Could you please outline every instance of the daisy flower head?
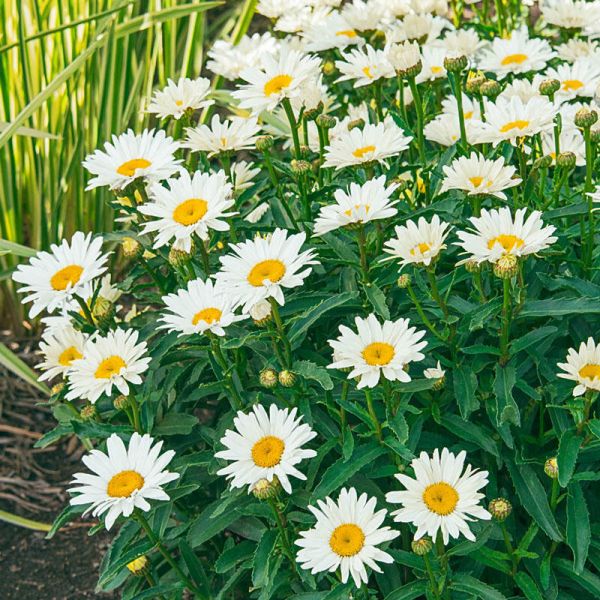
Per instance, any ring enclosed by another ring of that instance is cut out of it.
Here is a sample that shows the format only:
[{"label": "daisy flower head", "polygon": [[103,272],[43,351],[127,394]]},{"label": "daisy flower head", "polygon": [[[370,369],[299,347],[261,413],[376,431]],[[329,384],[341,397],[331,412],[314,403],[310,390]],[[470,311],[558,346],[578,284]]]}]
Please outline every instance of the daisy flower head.
[{"label": "daisy flower head", "polygon": [[317,264],[313,250],[300,251],[306,239],[306,233],[288,235],[287,230],[277,228],[272,234],[231,245],[232,253],[221,257],[222,270],[216,274],[217,281],[222,283],[227,293],[239,299],[245,313],[260,300],[272,298],[281,305],[285,304],[284,289],[291,289],[302,285],[304,280],[312,271],[310,265]]},{"label": "daisy flower head", "polygon": [[399,42],[407,40],[415,40],[425,47],[430,47],[432,43],[440,37],[444,29],[452,27],[451,23],[448,20],[422,12],[411,12],[400,21],[395,22],[386,33],[386,38],[392,42]]},{"label": "daisy flower head", "polygon": [[107,254],[102,254],[101,249],[104,239],[99,236],[93,239],[91,232],[86,236],[81,232],[76,232],[70,241],[62,240],[61,245],[51,244],[50,252],[42,251],[30,259],[29,264],[19,265],[12,275],[12,280],[25,285],[18,290],[26,295],[21,302],[25,303],[33,302],[28,315],[33,318],[45,310],[52,314],[57,308],[65,309],[75,295],[85,299],[91,295],[91,282],[106,271]]},{"label": "daisy flower head", "polygon": [[39,348],[44,360],[35,367],[45,372],[39,377],[39,381],[49,380],[60,375],[64,377],[68,372],[74,360],[82,359],[87,336],[83,333],[78,331],[69,323],[65,323],[63,327],[57,328],[44,332]]},{"label": "daisy flower head", "polygon": [[367,44],[362,48],[354,49],[347,53],[342,54],[343,60],[335,61],[335,65],[342,75],[337,80],[337,82],[352,80],[355,88],[369,85],[382,78],[390,78],[395,76],[395,72],[388,58],[388,53],[384,50],[378,50]]},{"label": "daisy flower head", "polygon": [[424,451],[419,457],[412,460],[411,465],[414,472],[414,479],[402,473],[395,476],[406,490],[386,493],[386,500],[390,503],[403,505],[400,509],[392,513],[396,522],[411,523],[416,526],[415,541],[427,535],[435,541],[439,531],[446,546],[451,538],[458,538],[461,534],[472,542],[475,538],[468,523],[477,519],[490,520],[492,515],[478,503],[485,497],[479,490],[488,484],[488,472],[475,469],[470,465],[463,467],[467,452],[463,451],[456,455],[444,448],[441,453],[436,448],[431,457]]},{"label": "daisy flower head", "polygon": [[572,63],[579,59],[586,58],[598,58],[597,54],[600,54],[600,48],[597,40],[571,39],[556,47],[556,50],[560,58]]},{"label": "daisy flower head", "polygon": [[136,432],[132,435],[127,447],[117,434],[112,434],[106,441],[107,453],[94,449],[81,459],[92,473],[76,473],[72,482],[73,487],[68,489],[69,493],[75,494],[70,500],[71,506],[90,505],[83,514],[91,513],[95,517],[106,515],[104,521],[106,529],[110,530],[117,518],[121,515],[128,518],[136,508],[145,512],[149,511],[151,506],[148,500],[169,501],[170,497],[162,488],[166,484],[179,478],[179,474],[164,469],[176,455],[172,449],[161,454],[163,441],[156,442],[149,434],[140,435]]},{"label": "daisy flower head", "polygon": [[498,97],[495,103],[487,103],[486,108],[486,121],[481,126],[480,141],[489,142],[496,146],[503,141],[508,141],[515,146],[521,138],[530,137],[538,133],[549,131],[553,126],[554,117],[557,111],[557,107],[544,97],[535,97],[525,103],[518,97],[513,97],[509,100]]},{"label": "daisy flower head", "polygon": [[372,2],[361,0],[352,0],[354,1],[345,3],[340,14],[348,24],[356,31],[370,31],[379,29],[385,11],[383,7]]},{"label": "daisy flower head", "polygon": [[571,100],[577,97],[594,97],[596,89],[600,81],[600,66],[597,59],[584,58],[577,60],[571,64],[563,64],[559,65],[555,68],[548,69],[544,75],[548,78],[558,80],[561,85],[560,89],[556,92],[556,98],[561,101]]},{"label": "daisy flower head", "polygon": [[422,61],[420,47],[418,43],[414,41],[406,41],[398,43],[388,43],[385,48],[386,53],[389,61],[396,73],[403,74],[414,68]]},{"label": "daisy flower head", "polygon": [[581,342],[578,351],[574,348],[569,348],[565,363],[558,363],[558,367],[563,371],[558,373],[558,377],[570,380],[578,383],[573,390],[573,397],[581,396],[589,390],[594,391],[600,391],[600,344],[597,345],[592,337],[589,337],[587,342]]},{"label": "daisy flower head", "polygon": [[472,29],[461,29],[447,32],[444,37],[439,43],[445,48],[448,56],[453,57],[465,56],[469,58],[474,58],[481,49],[487,43],[480,39],[476,31]]},{"label": "daisy flower head", "polygon": [[486,262],[495,263],[503,256],[510,254],[520,258],[538,252],[548,247],[558,239],[552,235],[556,228],[552,226],[544,226],[540,211],[533,211],[525,220],[526,208],[518,209],[513,217],[508,206],[503,208],[490,210],[482,209],[480,217],[471,217],[470,220],[474,228],[473,232],[460,231],[456,233],[461,241],[456,243],[469,255],[469,260],[474,260],[478,263]]},{"label": "daisy flower head", "polygon": [[[424,126],[424,134],[426,139],[447,147],[454,145],[460,138],[461,134],[460,129],[459,112],[447,112],[437,116]],[[468,141],[472,144],[476,144],[480,142],[480,137],[482,133],[482,121],[472,115],[469,119],[468,112],[465,115],[465,129]]]},{"label": "daisy flower head", "polygon": [[249,188],[254,184],[254,177],[260,173],[260,168],[256,167],[254,163],[245,161],[239,161],[231,164],[231,171],[234,187],[236,192],[239,192]]},{"label": "daisy flower head", "polygon": [[261,66],[246,68],[239,76],[246,82],[231,94],[240,101],[239,108],[246,108],[259,113],[264,110],[272,110],[284,99],[293,98],[301,93],[302,85],[309,79],[315,79],[319,77],[320,60],[316,57],[305,54],[299,51],[290,49],[284,45],[276,54],[272,55],[267,54],[263,56]]},{"label": "daisy flower head", "polygon": [[569,29],[578,29],[587,27],[591,23],[597,23],[600,19],[600,2],[595,1],[589,2],[582,0],[544,0],[540,5],[541,13],[546,23],[562,28]]},{"label": "daisy flower head", "polygon": [[463,156],[456,159],[449,165],[443,167],[444,176],[440,193],[453,189],[461,190],[470,195],[486,194],[495,196],[502,199],[506,199],[505,189],[521,184],[521,179],[515,176],[516,168],[505,163],[502,157],[495,160],[487,159],[473,151],[469,157]]},{"label": "daisy flower head", "polygon": [[221,121],[219,115],[213,115],[210,125],[202,124],[197,127],[186,129],[187,137],[183,145],[193,151],[207,152],[209,158],[224,152],[232,152],[254,148],[257,136],[260,131],[260,126],[255,117],[244,118],[235,116]]},{"label": "daisy flower head", "polygon": [[427,341],[420,341],[425,335],[425,331],[418,331],[415,327],[411,327],[408,319],[379,322],[374,314],[370,314],[366,319],[355,317],[356,333],[344,325],[339,326],[340,336],[335,340],[328,340],[333,350],[334,362],[327,367],[338,369],[351,369],[347,379],[360,378],[357,389],[376,387],[381,376],[390,381],[408,382],[412,379],[404,368],[411,362],[423,360],[424,356],[420,351],[427,345]]},{"label": "daisy flower head", "polygon": [[444,64],[444,60],[447,56],[446,48],[433,46],[425,46],[422,50],[422,69],[416,78],[416,83],[422,83],[428,81],[432,81],[448,76]]},{"label": "daisy flower head", "polygon": [[357,588],[368,581],[367,566],[379,573],[383,572],[377,563],[393,563],[393,557],[377,546],[398,537],[400,533],[382,525],[387,514],[387,509],[376,510],[377,499],[364,493],[359,496],[355,488],[342,488],[336,503],[329,497],[317,501],[318,508],[309,505],[308,508],[317,520],[311,529],[300,532],[300,537],[295,543],[301,548],[297,554],[297,561],[303,569],[309,570],[314,574],[325,571],[330,572],[340,569],[342,583],[346,583],[351,576]]},{"label": "daisy flower head", "polygon": [[495,73],[500,79],[512,74],[518,74],[542,70],[555,55],[550,45],[546,40],[538,38],[530,38],[527,28],[525,26],[512,32],[509,38],[496,38],[481,51],[478,66],[481,70]]},{"label": "daisy flower head", "polygon": [[165,296],[161,299],[166,307],[159,320],[163,323],[159,328],[180,332],[180,335],[202,334],[208,331],[219,336],[225,336],[224,328],[237,321],[247,318],[246,314],[238,315],[234,313],[236,305],[231,295],[225,294],[221,286],[210,279],[203,281],[199,278],[188,282],[187,287]]},{"label": "daisy flower head", "polygon": [[423,373],[425,378],[430,379],[437,379],[435,380],[444,379],[446,371],[441,368],[441,364],[438,359],[436,366],[430,368],[424,369]]},{"label": "daisy flower head", "polygon": [[397,214],[397,209],[393,207],[398,201],[390,198],[398,185],[394,184],[387,187],[385,175],[378,178],[370,180],[361,185],[351,182],[348,192],[339,189],[334,192],[335,204],[325,206],[320,209],[320,213],[315,222],[314,235],[320,235],[351,224],[360,223],[365,223],[375,220],[385,219]]},{"label": "daisy flower head", "polygon": [[117,329],[109,332],[104,336],[98,336],[89,340],[85,347],[83,357],[72,361],[69,376],[70,387],[66,397],[70,400],[82,398],[94,403],[103,395],[111,396],[114,387],[123,395],[129,394],[129,384],[142,384],[141,374],[147,370],[151,359],[147,355],[147,342],[138,342],[138,332],[134,330],[127,330]]},{"label": "daisy flower head", "polygon": [[525,103],[526,103],[534,97],[543,98],[539,91],[540,85],[546,78],[545,76],[536,72],[531,81],[527,79],[515,79],[506,85],[498,97],[509,100],[515,96],[519,98]]},{"label": "daisy flower head", "polygon": [[262,405],[256,403],[249,414],[239,411],[234,419],[235,430],[227,430],[219,442],[227,448],[216,453],[217,457],[231,462],[216,473],[231,480],[231,487],[238,488],[248,486],[248,492],[252,491],[256,484],[264,480],[271,482],[276,478],[288,494],[292,492],[290,477],[305,480],[305,475],[297,469],[297,465],[304,460],[316,456],[316,451],[302,447],[317,435],[308,424],[302,422],[302,416],[297,416],[297,409],[280,409],[272,403],[268,413]]},{"label": "daisy flower head", "polygon": [[446,248],[445,240],[449,232],[449,224],[440,220],[438,215],[434,215],[429,223],[423,216],[418,221],[408,220],[405,225],[395,226],[396,237],[387,241],[384,246],[384,251],[390,255],[386,260],[398,259],[403,267],[409,264],[428,266],[436,260],[442,250]]},{"label": "daisy flower head", "polygon": [[167,244],[174,238],[174,246],[178,249],[190,253],[194,233],[204,240],[208,239],[210,229],[221,231],[229,231],[229,224],[223,219],[237,213],[227,211],[235,204],[232,195],[233,189],[222,170],[215,173],[202,173],[198,171],[191,175],[184,169],[179,177],[167,180],[167,188],[158,182],[149,187],[150,201],[137,207],[141,213],[154,219],[143,223],[141,234],[156,234],[153,248],[159,248]]},{"label": "daisy flower head", "polygon": [[403,130],[397,126],[391,117],[386,117],[383,122],[376,124],[366,123],[362,129],[357,127],[349,131],[341,131],[339,135],[332,139],[330,145],[325,148],[325,159],[324,166],[339,169],[344,167],[360,165],[374,161],[385,163],[386,158],[399,154],[408,148],[412,137],[405,135]]},{"label": "daisy flower head", "polygon": [[186,111],[192,111],[205,108],[214,104],[214,101],[207,99],[210,89],[211,84],[209,79],[200,77],[193,80],[189,78],[181,78],[176,82],[169,79],[166,87],[161,90],[155,92],[151,102],[148,108],[148,112],[155,114],[161,119],[170,116],[178,120],[184,115]]},{"label": "daisy flower head", "polygon": [[306,50],[312,52],[319,52],[335,48],[344,48],[351,45],[362,45],[365,43],[363,38],[357,32],[339,12],[332,12],[321,21],[315,23],[302,34],[304,41]]},{"label": "daisy flower head", "polygon": [[118,136],[112,135],[112,143],[108,142],[104,143],[104,151],[98,149],[92,154],[88,155],[82,164],[94,177],[88,181],[87,190],[104,186],[119,190],[124,188],[138,178],[142,178],[147,182],[159,181],[168,178],[180,169],[181,160],[175,158],[174,152],[179,148],[179,144],[165,134],[164,130],[145,130],[140,134],[135,134],[131,129]]}]

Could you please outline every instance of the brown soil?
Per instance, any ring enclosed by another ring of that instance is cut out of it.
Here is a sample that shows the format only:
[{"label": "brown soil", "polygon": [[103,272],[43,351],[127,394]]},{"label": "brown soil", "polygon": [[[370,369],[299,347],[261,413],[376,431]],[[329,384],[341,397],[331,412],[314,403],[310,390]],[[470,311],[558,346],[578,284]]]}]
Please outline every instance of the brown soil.
[{"label": "brown soil", "polygon": [[[80,469],[82,449],[75,437],[44,449],[32,448],[38,438],[55,425],[49,407],[38,404],[46,399],[36,390],[0,366],[0,509],[37,521],[50,523],[69,501],[65,489],[74,472]],[[88,531],[94,521],[84,520],[64,528],[51,540],[45,540],[45,532],[32,531],[0,521],[0,599],[5,600],[63,600],[93,598],[110,598],[115,596],[95,593],[99,565],[110,538],[106,533],[88,537]],[[1,339],[28,364],[34,363],[36,359],[31,346],[11,344]]]}]

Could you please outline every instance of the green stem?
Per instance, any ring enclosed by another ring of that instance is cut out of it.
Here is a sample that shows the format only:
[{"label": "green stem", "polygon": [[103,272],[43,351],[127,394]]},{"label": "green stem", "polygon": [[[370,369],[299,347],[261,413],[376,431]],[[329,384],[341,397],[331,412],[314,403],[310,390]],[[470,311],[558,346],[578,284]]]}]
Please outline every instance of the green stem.
[{"label": "green stem", "polygon": [[[585,127],[584,132],[586,159],[585,193],[588,194],[593,191],[592,179],[594,163],[592,142],[591,141],[591,127]],[[588,273],[592,267],[594,240],[594,224],[593,199],[587,195],[588,209],[588,229],[586,255],[584,266]]]},{"label": "green stem", "polygon": [[446,342],[445,338],[439,333],[437,331],[434,326],[428,318],[424,312],[423,308],[410,284],[409,284],[406,289],[413,302],[418,313],[425,326],[430,330],[433,335],[443,342]]},{"label": "green stem", "polygon": [[83,298],[82,298],[77,295],[73,295],[79,305],[86,319],[92,326],[96,326],[94,319],[89,307]]},{"label": "green stem", "polygon": [[287,336],[280,314],[278,304],[274,298],[268,298],[271,305],[273,317],[279,334],[280,339],[284,346],[285,362],[283,366],[287,369],[291,368],[292,364],[292,360],[291,345]]},{"label": "green stem", "polygon": [[425,143],[424,140],[423,126],[424,118],[422,100],[415,77],[409,77],[408,80],[413,97],[416,114],[417,124],[416,124],[418,148],[420,160],[422,164],[422,168],[425,169],[426,165]]},{"label": "green stem", "polygon": [[226,381],[226,387],[229,391],[233,400],[231,403],[234,410],[240,410],[243,406],[243,402],[238,392],[232,377],[232,375],[228,367],[227,361],[221,349],[219,337],[211,333],[209,335],[211,342],[211,346],[215,359],[221,368]]},{"label": "green stem", "polygon": [[208,278],[210,275],[210,269],[209,258],[206,246],[205,241],[199,238],[199,245],[202,263],[205,274]]},{"label": "green stem", "polygon": [[453,91],[456,98],[458,111],[461,142],[464,151],[466,151],[468,144],[463,107],[462,90],[462,73],[449,73]]},{"label": "green stem", "polygon": [[431,588],[432,594],[433,592],[435,598],[439,600],[440,596],[436,579],[428,556],[426,553],[423,557],[427,573],[429,577]]},{"label": "green stem", "polygon": [[382,442],[382,429],[374,409],[372,397],[372,393],[370,388],[365,388],[365,394],[367,402],[367,406],[369,414],[373,423],[374,429],[379,442]]},{"label": "green stem", "polygon": [[514,553],[514,549],[509,536],[505,523],[501,521],[500,526],[502,533],[507,552],[511,559],[513,567],[512,570],[513,575],[516,574],[517,568],[518,568],[518,564]]},{"label": "green stem", "polygon": [[279,531],[284,553],[289,560],[292,567],[292,571],[296,577],[298,577],[297,566],[291,544],[290,542],[286,525],[286,520],[280,509],[276,498],[269,498],[269,503],[272,509]]},{"label": "green stem", "polygon": [[512,307],[511,304],[511,284],[510,279],[503,279],[503,297],[502,320],[500,343],[501,358],[500,359],[501,364],[506,364],[509,358],[509,353],[508,349]]},{"label": "green stem", "polygon": [[142,255],[139,258],[140,263],[146,272],[147,272],[158,287],[162,295],[166,295],[168,293],[162,282],[151,267],[148,264],[146,260]]},{"label": "green stem", "polygon": [[141,425],[139,407],[137,401],[133,395],[129,399],[132,412],[133,426],[138,433],[142,433]]},{"label": "green stem", "polygon": [[439,291],[436,278],[435,271],[433,267],[428,267],[426,271],[427,275],[430,285],[432,296],[441,309],[443,313],[446,320],[448,320],[449,314],[448,308]]},{"label": "green stem", "polygon": [[289,98],[285,98],[282,100],[282,104],[287,116],[288,120],[290,124],[293,141],[295,158],[300,159],[301,157],[299,134],[298,131],[297,124],[291,104]]},{"label": "green stem", "polygon": [[270,152],[266,151],[263,154],[264,159],[271,181],[282,206],[295,229],[298,229],[298,225],[290,206],[289,206],[282,193],[277,175],[272,163]]},{"label": "green stem", "polygon": [[375,100],[378,122],[382,122],[384,119],[383,111],[382,94],[382,89],[383,79],[381,78],[375,82],[374,87],[374,100]]},{"label": "green stem", "polygon": [[357,242],[359,250],[361,272],[363,277],[363,283],[367,283],[370,281],[369,274],[369,270],[367,258],[367,245],[366,232],[363,224],[359,223],[357,230]]}]

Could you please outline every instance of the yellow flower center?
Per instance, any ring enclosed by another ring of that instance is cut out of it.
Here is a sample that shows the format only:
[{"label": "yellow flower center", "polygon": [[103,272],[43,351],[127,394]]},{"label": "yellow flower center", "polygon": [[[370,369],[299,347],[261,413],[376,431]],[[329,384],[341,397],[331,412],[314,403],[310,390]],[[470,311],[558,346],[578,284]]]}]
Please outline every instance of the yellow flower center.
[{"label": "yellow flower center", "polygon": [[469,111],[462,113],[464,114],[464,118],[467,119],[467,120],[472,118],[474,113],[474,111]]},{"label": "yellow flower center", "polygon": [[395,350],[393,346],[384,342],[374,342],[363,348],[362,355],[367,364],[371,366],[383,366],[389,364],[395,356]]},{"label": "yellow flower center", "polygon": [[130,562],[126,565],[130,572],[134,573],[138,573],[146,567],[148,561],[147,557],[143,555]]},{"label": "yellow flower center", "polygon": [[69,265],[58,271],[51,277],[50,282],[53,289],[57,291],[61,291],[66,289],[71,286],[75,285],[79,280],[83,271],[83,267],[73,264],[75,265]]},{"label": "yellow flower center", "polygon": [[75,360],[82,358],[82,354],[79,352],[75,346],[70,346],[61,353],[58,358],[58,362],[63,366],[68,366]]},{"label": "yellow flower center", "polygon": [[363,158],[366,154],[370,153],[375,152],[376,148],[374,145],[369,145],[364,147],[358,148],[351,153],[357,158]]},{"label": "yellow flower center", "polygon": [[256,466],[264,468],[270,468],[279,464],[285,449],[285,444],[280,438],[273,436],[265,436],[258,440],[253,446],[251,452],[252,458]]},{"label": "yellow flower center", "polygon": [[487,245],[489,249],[492,249],[497,242],[503,247],[506,252],[509,252],[516,248],[521,248],[524,244],[524,240],[515,236],[511,234],[501,234],[496,237],[489,240]]},{"label": "yellow flower center", "polygon": [[331,550],[339,556],[346,557],[350,557],[358,554],[364,545],[365,535],[362,529],[358,526],[354,524],[348,523],[336,527],[331,536],[329,543]]},{"label": "yellow flower center", "polygon": [[151,164],[151,162],[143,158],[136,158],[125,162],[117,168],[117,173],[124,176],[129,177],[133,177],[137,169],[143,169],[149,167]]},{"label": "yellow flower center", "polygon": [[420,243],[410,250],[410,254],[414,257],[417,253],[423,254],[427,251],[430,250],[430,245],[427,243],[423,242],[421,243]]},{"label": "yellow flower center", "polygon": [[502,59],[501,64],[505,66],[513,64],[521,64],[528,59],[528,55],[520,53],[508,55]]},{"label": "yellow flower center", "polygon": [[506,133],[514,129],[522,130],[529,126],[529,121],[525,120],[518,120],[509,122],[501,127],[500,132]]},{"label": "yellow flower center", "polygon": [[284,89],[290,86],[293,80],[292,76],[285,74],[281,74],[274,77],[270,80],[264,85],[264,94],[267,96],[280,93]]},{"label": "yellow flower center", "polygon": [[181,203],[174,209],[172,217],[174,221],[182,225],[187,226],[195,224],[204,217],[208,209],[208,204],[206,200],[197,198],[191,198]]},{"label": "yellow flower center", "polygon": [[371,71],[371,67],[369,66],[365,66],[362,70],[365,76],[372,80],[373,76],[373,75]]},{"label": "yellow flower center", "polygon": [[336,36],[343,36],[351,38],[353,38],[357,36],[357,34],[354,30],[350,29],[351,30],[343,30],[336,32]]},{"label": "yellow flower center", "polygon": [[430,511],[442,516],[447,516],[453,512],[459,500],[459,495],[455,489],[447,483],[440,482],[427,486],[423,493],[423,500]]},{"label": "yellow flower center", "polygon": [[583,378],[596,379],[600,379],[600,365],[591,363],[587,364],[579,370],[579,376]]},{"label": "yellow flower center", "polygon": [[562,89],[565,91],[575,91],[583,87],[584,85],[583,81],[577,80],[565,80],[562,85]]},{"label": "yellow flower center", "polygon": [[280,281],[286,272],[286,267],[282,261],[275,259],[269,259],[257,263],[251,270],[247,277],[248,282],[255,287],[260,287],[264,285],[263,281],[268,280],[274,283]]},{"label": "yellow flower center", "polygon": [[181,100],[176,100],[175,102],[176,106],[181,106],[183,105],[183,101]]},{"label": "yellow flower center", "polygon": [[434,74],[438,74],[442,72],[443,71],[443,67],[439,66],[432,66],[431,68],[431,72]]},{"label": "yellow flower center", "polygon": [[107,486],[107,494],[111,497],[129,497],[134,491],[142,488],[144,484],[144,479],[137,471],[131,470],[126,470],[118,473],[112,477]]},{"label": "yellow flower center", "polygon": [[475,187],[479,187],[481,184],[483,180],[483,177],[479,176],[472,176],[474,177],[470,177],[469,180],[473,185]]},{"label": "yellow flower center", "polygon": [[203,321],[210,325],[220,320],[222,313],[221,309],[210,307],[201,310],[195,314],[192,320],[192,325],[197,325],[199,321]]},{"label": "yellow flower center", "polygon": [[127,366],[124,360],[119,355],[112,355],[101,362],[97,368],[94,376],[98,379],[110,379],[111,377],[120,373],[121,369]]}]

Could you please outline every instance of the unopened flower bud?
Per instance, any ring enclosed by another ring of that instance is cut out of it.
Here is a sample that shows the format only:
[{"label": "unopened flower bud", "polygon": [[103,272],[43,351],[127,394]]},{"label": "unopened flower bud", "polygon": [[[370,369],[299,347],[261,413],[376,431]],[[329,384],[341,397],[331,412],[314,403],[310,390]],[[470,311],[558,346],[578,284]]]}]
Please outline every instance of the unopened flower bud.
[{"label": "unopened flower bud", "polygon": [[284,387],[293,387],[296,381],[296,375],[292,372],[288,370],[282,370],[279,374],[278,378],[280,384]]},{"label": "unopened flower bud", "polygon": [[92,312],[95,321],[101,325],[108,323],[112,318],[115,312],[114,304],[102,296],[98,295],[94,303],[94,306]]},{"label": "unopened flower bud", "polygon": [[259,136],[256,140],[255,145],[257,150],[261,152],[267,152],[272,148],[274,144],[274,140],[272,136],[268,135]]},{"label": "unopened flower bud", "polygon": [[122,250],[125,257],[130,258],[136,258],[143,252],[143,248],[139,241],[131,237],[124,237],[121,243]]},{"label": "unopened flower bud", "polygon": [[320,127],[326,129],[330,129],[335,126],[336,122],[335,118],[329,115],[325,114],[320,114],[316,119],[316,124]]},{"label": "unopened flower bud", "polygon": [[142,576],[147,567],[148,561],[146,555],[142,555],[130,562],[126,565],[128,570],[132,573],[137,576]]},{"label": "unopened flower bud", "polygon": [[422,62],[420,59],[417,63],[412,66],[402,70],[398,71],[398,75],[402,78],[415,78],[421,73],[422,69]]},{"label": "unopened flower bud", "polygon": [[80,416],[83,421],[89,421],[94,420],[98,417],[98,412],[94,404],[90,403],[81,408],[80,412]]},{"label": "unopened flower bud", "polygon": [[304,174],[310,171],[312,167],[310,162],[303,160],[293,159],[290,164],[290,168],[293,173],[299,175]]},{"label": "unopened flower bud", "polygon": [[327,76],[332,75],[336,70],[335,64],[334,62],[329,60],[330,61],[325,61],[322,66],[322,72]]},{"label": "unopened flower bud", "polygon": [[355,119],[349,122],[347,126],[348,131],[350,131],[356,128],[361,129],[364,127],[365,123],[364,119],[360,118],[359,119]]},{"label": "unopened flower bud", "polygon": [[419,556],[423,556],[429,553],[432,549],[433,545],[431,540],[427,537],[424,537],[417,540],[412,540],[411,545],[412,551]]},{"label": "unopened flower bud", "polygon": [[64,382],[60,382],[52,386],[51,391],[51,395],[54,396],[61,394],[65,387],[65,383]]},{"label": "unopened flower bud", "polygon": [[261,500],[269,499],[276,496],[279,492],[281,488],[280,482],[277,476],[274,476],[272,481],[268,481],[268,480],[264,478],[257,481],[252,488],[252,492],[255,497]]},{"label": "unopened flower bud", "polygon": [[566,169],[571,169],[575,168],[576,164],[576,155],[572,152],[566,151],[558,154],[556,158],[556,164],[560,167]]},{"label": "unopened flower bud", "polygon": [[192,244],[191,252],[187,252],[184,250],[177,249],[173,245],[169,251],[168,260],[171,265],[176,268],[181,268],[191,261],[194,249]]},{"label": "unopened flower bud", "polygon": [[129,405],[129,400],[127,396],[125,395],[119,395],[114,399],[113,404],[113,405],[116,410],[125,410]]},{"label": "unopened flower bud", "polygon": [[540,157],[534,161],[532,168],[533,170],[544,169],[550,167],[552,163],[552,157],[548,155],[547,155]]},{"label": "unopened flower bud", "polygon": [[518,258],[512,254],[505,254],[498,259],[493,268],[493,271],[496,276],[501,279],[509,279],[515,276],[518,271]]},{"label": "unopened flower bud", "polygon": [[588,128],[595,124],[598,119],[598,114],[595,110],[591,110],[587,108],[580,108],[575,115],[574,121],[576,126],[582,128]]},{"label": "unopened flower bud", "polygon": [[408,287],[411,283],[411,278],[409,274],[401,274],[397,280],[397,284],[399,288],[404,289]]},{"label": "unopened flower bud", "polygon": [[305,109],[304,114],[304,118],[308,120],[314,120],[322,113],[324,106],[322,101],[318,103],[316,107],[309,109]]},{"label": "unopened flower bud", "polygon": [[496,521],[501,522],[505,521],[512,512],[512,506],[510,502],[504,498],[500,497],[490,501],[488,508],[488,510],[492,516]]},{"label": "unopened flower bud", "polygon": [[260,373],[259,378],[260,384],[264,387],[268,389],[274,388],[277,384],[278,380],[278,376],[277,371],[271,368],[264,368]]},{"label": "unopened flower bud", "polygon": [[556,79],[546,79],[540,83],[539,90],[540,94],[548,97],[552,98],[556,92],[560,89],[561,85],[560,81]]},{"label": "unopened flower bud", "polygon": [[473,260],[467,260],[464,264],[466,270],[470,273],[477,273],[481,270],[481,266],[477,261]]},{"label": "unopened flower bud", "polygon": [[465,88],[467,93],[472,95],[476,95],[480,93],[480,89],[482,85],[486,82],[486,77],[481,73],[469,73],[466,83]]},{"label": "unopened flower bud", "polygon": [[547,459],[544,465],[544,471],[547,476],[552,479],[558,479],[558,468],[557,461],[556,457],[552,457]]},{"label": "unopened flower bud", "polygon": [[500,94],[501,88],[500,84],[496,81],[492,80],[487,80],[481,85],[480,89],[480,93],[484,96],[493,100]]},{"label": "unopened flower bud", "polygon": [[444,67],[448,72],[457,73],[462,72],[466,68],[468,64],[468,60],[466,56],[462,55],[463,56],[453,57],[448,56],[444,58]]},{"label": "unopened flower bud", "polygon": [[262,326],[271,320],[272,316],[272,309],[271,305],[268,301],[263,299],[254,304],[250,309],[249,313],[254,322],[258,326]]}]

